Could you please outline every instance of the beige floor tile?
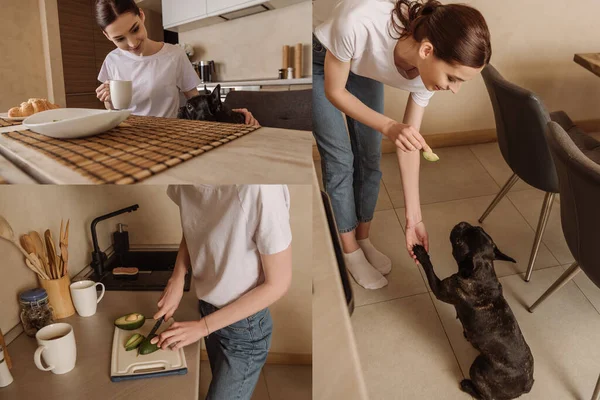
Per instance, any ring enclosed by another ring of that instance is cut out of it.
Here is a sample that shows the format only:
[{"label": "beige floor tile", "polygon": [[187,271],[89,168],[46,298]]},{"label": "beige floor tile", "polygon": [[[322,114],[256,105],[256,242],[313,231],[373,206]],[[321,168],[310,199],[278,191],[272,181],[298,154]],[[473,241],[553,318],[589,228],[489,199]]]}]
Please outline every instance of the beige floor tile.
[{"label": "beige floor tile", "polygon": [[312,366],[272,365],[266,365],[263,371],[266,381],[266,383],[271,400],[310,400],[312,397]]},{"label": "beige floor tile", "polygon": [[[558,261],[561,264],[567,264],[573,262],[573,257],[568,247],[563,234],[560,217],[560,204],[558,200],[558,196],[556,196],[546,228],[543,236],[542,241]],[[523,215],[533,230],[536,230],[545,194],[544,192],[536,189],[531,189],[507,194],[510,200],[521,214]]]},{"label": "beige floor tile", "polygon": [[[376,204],[375,211],[386,210],[393,209],[393,206],[383,181],[381,181],[378,199]],[[315,168],[318,179],[320,189],[323,190],[322,176],[322,172],[319,160],[314,160]]]},{"label": "beige floor tile", "polygon": [[[600,314],[600,289],[588,278],[584,272],[581,272],[573,279],[576,284],[588,299],[594,306]],[[563,268],[567,269],[570,265],[564,265]]]},{"label": "beige floor tile", "polygon": [[370,239],[377,249],[392,259],[392,271],[386,277],[389,283],[386,287],[376,290],[368,290],[361,287],[351,278],[351,282],[356,306],[360,306],[407,296],[419,293],[426,293],[427,289],[415,263],[411,259],[406,251],[404,234],[394,211],[395,210],[377,211],[371,226]]},{"label": "beige floor tile", "polygon": [[[497,142],[469,146],[477,158],[499,186],[503,187],[510,177],[512,176],[513,172],[504,159]],[[511,191],[517,191],[531,189],[534,188],[520,179],[512,188]]]},{"label": "beige floor tile", "polygon": [[[499,187],[467,146],[435,149],[440,158],[438,162],[428,162],[421,158],[420,177],[420,192],[421,204],[427,204],[465,198],[495,194],[499,191]],[[399,170],[395,154],[385,154],[382,158],[381,168],[383,173],[383,179],[395,209],[404,206],[403,194]]]},{"label": "beige floor tile", "polygon": [[[526,307],[532,304],[560,275],[564,271],[560,266],[538,271],[534,280],[526,284],[519,274],[500,279],[505,297],[518,321],[524,336],[534,356],[534,377],[535,381],[532,391],[520,398],[552,400],[566,399],[590,399],[599,371],[598,360],[600,356],[600,348],[597,344],[600,327],[600,316],[577,287],[571,282],[551,297],[532,314],[527,311]],[[472,362],[478,353],[464,338],[461,325],[452,306],[436,300],[434,302],[463,372],[468,371]]]},{"label": "beige floor tile", "polygon": [[[201,361],[200,370],[200,394],[199,399],[205,399],[209,388],[212,377],[209,361]],[[263,370],[260,376],[254,391],[252,398],[252,400],[270,400],[269,394],[266,383],[264,369]]]},{"label": "beige floor tile", "polygon": [[[430,246],[430,253],[433,264],[439,277],[444,278],[457,272],[457,265],[452,255],[452,249],[449,239],[452,228],[461,221],[465,221],[475,225],[480,225],[477,220],[494,196],[484,196],[476,198],[426,205],[422,206],[422,214],[428,231]],[[516,264],[503,261],[495,262],[495,269],[498,276],[504,276],[522,272],[526,270],[534,237],[534,231],[507,198],[503,198],[481,226],[494,240],[499,249],[516,260]],[[560,265],[542,242],[534,268],[537,269]],[[402,226],[405,224],[404,209],[396,209]]]},{"label": "beige floor tile", "polygon": [[428,293],[358,308],[353,315],[352,322],[365,379],[371,399],[471,399],[461,391],[458,386],[463,377]]}]

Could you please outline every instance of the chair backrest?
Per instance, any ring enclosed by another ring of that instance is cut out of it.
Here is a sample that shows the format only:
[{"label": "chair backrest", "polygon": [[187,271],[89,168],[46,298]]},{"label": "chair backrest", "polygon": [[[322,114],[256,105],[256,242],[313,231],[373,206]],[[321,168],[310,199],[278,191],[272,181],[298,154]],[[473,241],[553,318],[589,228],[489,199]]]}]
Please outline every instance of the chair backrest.
[{"label": "chair backrest", "polygon": [[232,108],[247,108],[254,116],[262,126],[280,128],[312,131],[312,90],[267,91],[233,91],[229,92],[226,98],[225,103]]},{"label": "chair backrest", "polygon": [[[580,265],[582,269],[595,284],[600,288],[600,247],[598,241],[600,234],[600,165],[595,162],[580,149],[560,125],[551,121],[548,125],[548,143],[555,163],[559,181],[559,186],[562,230],[569,248],[574,258]],[[598,153],[597,149],[592,151]]]},{"label": "chair backrest", "polygon": [[546,192],[558,192],[558,182],[555,170],[545,137],[546,124],[550,121],[550,117],[539,98],[532,92],[505,80],[492,65],[487,65],[481,73],[490,97],[494,113],[499,147],[506,162],[519,177],[532,186]]}]

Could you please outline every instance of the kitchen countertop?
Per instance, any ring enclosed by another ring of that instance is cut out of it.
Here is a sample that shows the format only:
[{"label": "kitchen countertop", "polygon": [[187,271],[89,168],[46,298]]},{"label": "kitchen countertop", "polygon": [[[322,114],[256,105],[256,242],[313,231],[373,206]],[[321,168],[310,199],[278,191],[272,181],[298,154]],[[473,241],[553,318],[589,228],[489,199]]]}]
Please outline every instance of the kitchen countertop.
[{"label": "kitchen countertop", "polygon": [[[148,378],[114,383],[110,381],[110,362],[115,319],[131,312],[138,312],[151,317],[157,308],[156,304],[162,292],[156,291],[125,292],[121,291],[107,291],[103,299],[98,305],[98,312],[93,316],[85,318],[76,315],[57,321],[71,324],[74,328],[77,350],[77,359],[75,368],[62,376],[38,370],[33,361],[33,356],[37,346],[35,338],[31,338],[23,333],[7,346],[13,362],[12,374],[15,382],[4,388],[0,388],[0,398],[4,400],[45,399],[84,399],[88,400],[123,399],[131,400],[142,399],[146,400],[185,399],[199,399],[199,382],[200,342],[184,347],[188,368],[187,375]],[[194,291],[184,292],[181,305],[174,316],[175,320],[185,320],[200,319]]]},{"label": "kitchen countertop", "polygon": [[[310,184],[313,167],[312,152],[312,132],[263,127],[251,133],[199,156],[191,159],[142,181],[141,184],[176,184],[194,183],[217,184],[279,184],[283,181],[287,184]],[[92,183],[87,178],[33,149],[4,136],[3,132],[26,129],[22,126],[0,128],[0,154],[39,183],[56,184],[81,184]],[[24,178],[10,183],[31,183]]]},{"label": "kitchen countertop", "polygon": [[346,302],[324,208],[321,198],[316,174],[313,174],[313,283],[314,287],[313,302],[313,400],[367,400],[368,396]]},{"label": "kitchen countertop", "polygon": [[[312,85],[312,77],[304,77],[306,78],[290,79],[272,79],[243,80],[230,81],[212,82],[207,82],[206,85],[211,87],[219,84],[223,87],[240,86],[263,86],[306,85]],[[197,87],[199,88],[203,88],[205,84],[204,82]]]}]

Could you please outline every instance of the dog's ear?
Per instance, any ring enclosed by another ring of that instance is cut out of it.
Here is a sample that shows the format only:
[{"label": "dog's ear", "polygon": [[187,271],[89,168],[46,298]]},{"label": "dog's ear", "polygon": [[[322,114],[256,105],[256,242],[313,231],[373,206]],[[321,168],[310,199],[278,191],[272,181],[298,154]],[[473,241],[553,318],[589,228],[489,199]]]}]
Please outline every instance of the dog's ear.
[{"label": "dog's ear", "polygon": [[495,246],[494,247],[494,259],[497,260],[508,261],[514,263],[516,263],[516,261],[511,257],[503,253]]},{"label": "dog's ear", "polygon": [[211,97],[216,100],[220,100],[220,84],[218,84],[213,90]]}]

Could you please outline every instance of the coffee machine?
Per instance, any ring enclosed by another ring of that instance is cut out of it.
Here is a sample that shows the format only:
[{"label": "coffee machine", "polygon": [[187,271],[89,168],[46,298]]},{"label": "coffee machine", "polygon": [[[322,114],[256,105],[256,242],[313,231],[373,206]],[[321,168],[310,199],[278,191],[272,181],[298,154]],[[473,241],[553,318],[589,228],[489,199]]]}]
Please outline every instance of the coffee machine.
[{"label": "coffee machine", "polygon": [[215,75],[216,71],[215,66],[215,62],[212,60],[208,61],[200,61],[195,64],[197,71],[198,75],[200,78],[202,83],[207,83],[215,81]]}]

